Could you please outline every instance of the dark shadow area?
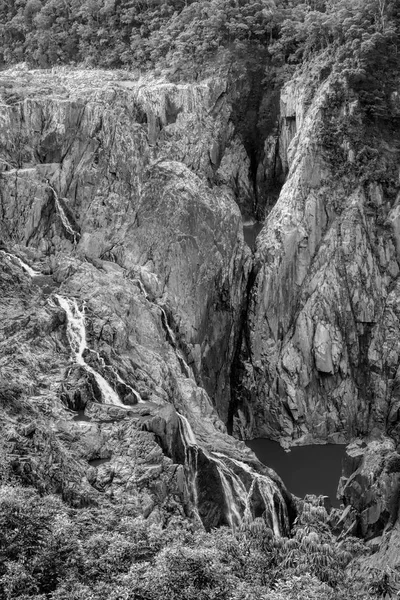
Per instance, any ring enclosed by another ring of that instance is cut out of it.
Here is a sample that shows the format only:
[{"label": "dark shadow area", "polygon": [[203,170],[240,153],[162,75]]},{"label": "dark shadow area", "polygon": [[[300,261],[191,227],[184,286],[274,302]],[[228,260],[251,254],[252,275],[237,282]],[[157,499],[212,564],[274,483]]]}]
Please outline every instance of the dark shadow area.
[{"label": "dark shadow area", "polygon": [[110,462],[110,458],[101,458],[97,459],[89,460],[88,462],[91,467],[97,467],[108,462]]},{"label": "dark shadow area", "polygon": [[243,229],[244,239],[249,248],[254,252],[256,244],[256,239],[258,235],[261,231],[265,223],[257,222],[253,223],[255,224],[247,225],[243,224]]}]

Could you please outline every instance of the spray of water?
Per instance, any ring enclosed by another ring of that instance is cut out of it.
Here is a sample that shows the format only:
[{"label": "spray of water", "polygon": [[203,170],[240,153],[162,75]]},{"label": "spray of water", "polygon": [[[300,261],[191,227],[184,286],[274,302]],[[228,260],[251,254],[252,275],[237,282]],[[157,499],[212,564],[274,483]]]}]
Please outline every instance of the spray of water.
[{"label": "spray of water", "polygon": [[194,378],[193,370],[189,367],[181,350],[180,350],[176,341],[175,335],[168,323],[167,316],[165,310],[161,306],[157,305],[161,313],[161,321],[165,330],[167,334],[167,340],[173,347],[177,356],[183,372],[187,378],[195,379]]},{"label": "spray of water", "polygon": [[[233,530],[239,528],[243,522],[250,522],[253,518],[251,507],[254,495],[257,490],[265,506],[266,517],[269,521],[276,537],[281,536],[281,523],[287,528],[288,520],[285,502],[279,489],[274,482],[267,477],[255,472],[249,465],[218,452],[208,453],[203,447],[203,452],[210,462],[214,463],[220,478],[226,510],[226,518]],[[192,488],[193,497],[198,501],[197,476],[197,452],[198,444],[194,433],[187,418],[178,413],[182,438],[185,446],[186,458],[186,463]],[[248,491],[242,480],[228,465],[229,461],[251,476],[251,485]],[[194,448],[196,452],[196,461],[192,459]],[[280,514],[277,513],[276,504],[280,507]]]}]

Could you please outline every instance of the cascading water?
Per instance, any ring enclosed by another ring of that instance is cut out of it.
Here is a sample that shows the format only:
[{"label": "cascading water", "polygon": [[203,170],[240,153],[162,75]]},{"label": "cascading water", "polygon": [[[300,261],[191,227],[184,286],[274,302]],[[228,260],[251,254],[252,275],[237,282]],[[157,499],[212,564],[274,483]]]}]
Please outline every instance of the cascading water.
[{"label": "cascading water", "polygon": [[188,474],[188,478],[192,494],[192,499],[196,513],[198,516],[198,499],[197,476],[198,447],[197,442],[189,422],[184,416],[179,413],[177,413],[179,419],[179,423],[181,436],[185,449],[185,464]]},{"label": "cascading water", "polygon": [[71,225],[67,216],[59,200],[58,194],[47,180],[48,187],[52,190],[54,199],[56,205],[57,211],[61,219],[63,225],[66,230],[73,238],[75,245],[79,239],[80,235],[77,231],[75,231]]},{"label": "cascading water", "polygon": [[161,312],[161,320],[167,334],[168,340],[173,347],[177,356],[181,366],[187,378],[194,379],[194,375],[192,370],[187,363],[182,352],[181,352],[176,341],[175,335],[168,323],[167,316],[165,310],[161,306],[157,305]]},{"label": "cascading water", "polygon": [[106,364],[104,360],[96,350],[89,349],[92,354],[93,352],[96,356],[98,361],[104,369],[110,369],[117,380],[117,381],[123,385],[130,390],[130,391],[135,397],[138,403],[144,403],[144,401],[141,397],[139,393],[132,387],[123,380],[116,369],[112,366]]},{"label": "cascading water", "polygon": [[[280,536],[280,523],[282,522],[285,528],[289,529],[289,521],[286,508],[286,504],[278,487],[272,480],[265,476],[255,472],[248,464],[230,457],[225,457],[239,468],[248,473],[256,484],[249,490],[246,503],[249,511],[251,498],[254,492],[256,485],[267,512],[271,519],[272,528],[276,536]],[[280,514],[278,515],[276,508],[275,498],[277,499],[277,503],[280,508]],[[219,456],[224,457],[222,453],[214,453]]]},{"label": "cascading water", "polygon": [[86,334],[84,310],[80,311],[75,299],[69,299],[56,295],[57,300],[67,315],[67,336],[77,364],[82,366],[93,375],[100,389],[104,403],[123,407],[127,408],[121,401],[118,395],[101,375],[84,361],[83,354],[87,347],[86,338]]},{"label": "cascading water", "polygon": [[[227,511],[227,518],[230,525],[232,529],[235,529],[241,525],[242,521],[240,508],[238,500],[240,497],[235,496],[232,488],[228,478],[228,473],[223,471],[226,470],[222,465],[224,464],[219,461],[211,459],[216,465],[223,489],[224,493],[225,502]],[[230,481],[233,482],[233,477]]]},{"label": "cascading water", "polygon": [[147,301],[148,297],[148,296],[146,291],[142,282],[139,278],[136,278],[131,280],[133,283],[137,283],[140,290]]},{"label": "cascading water", "polygon": [[[181,366],[182,370],[187,378],[195,379],[194,378],[193,370],[189,367],[181,350],[179,349],[174,332],[172,330],[169,325],[166,313],[163,307],[157,304],[156,304],[161,314],[161,321],[164,328],[167,334],[168,341],[174,349],[177,357]],[[137,283],[140,290],[146,300],[150,301],[142,282],[138,277],[132,280],[135,283]]]},{"label": "cascading water", "polygon": [[[254,471],[249,465],[218,452],[208,452],[202,448],[204,454],[210,462],[214,463],[220,478],[226,509],[226,517],[229,524],[233,529],[239,528],[244,521],[252,521],[251,501],[257,488],[265,508],[266,518],[270,520],[271,526],[276,537],[281,537],[281,522],[286,530],[288,526],[288,517],[285,502],[278,487],[269,478]],[[197,509],[198,498],[197,481],[197,455],[198,443],[188,420],[178,413],[182,438],[185,448],[187,467]],[[224,461],[230,461],[243,471],[250,474],[252,482],[248,491],[243,482],[237,474]],[[279,517],[274,500],[275,496],[280,507]],[[192,459],[195,454],[195,461]]]},{"label": "cascading water", "polygon": [[20,266],[26,271],[31,278],[41,275],[41,273],[40,272],[33,269],[23,261],[17,256],[6,252],[2,249],[0,252],[11,260],[13,260],[17,261]]},{"label": "cascading water", "polygon": [[135,397],[138,403],[144,403],[144,401],[141,397],[139,393],[132,387],[123,380],[115,368],[110,366],[108,367],[106,368],[110,368],[114,374],[118,382],[122,384],[128,388]]}]

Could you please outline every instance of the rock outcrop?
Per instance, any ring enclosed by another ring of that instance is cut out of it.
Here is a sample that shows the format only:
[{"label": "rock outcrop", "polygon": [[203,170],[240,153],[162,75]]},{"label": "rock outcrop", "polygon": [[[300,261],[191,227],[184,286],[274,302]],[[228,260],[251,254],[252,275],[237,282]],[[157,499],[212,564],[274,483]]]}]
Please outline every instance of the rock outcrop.
[{"label": "rock outcrop", "polygon": [[389,438],[381,438],[368,442],[356,440],[349,445],[346,451],[343,473],[338,490],[338,495],[346,507],[350,506],[356,511],[355,518],[355,523],[351,533],[360,535],[365,538],[378,536],[382,533],[385,527],[393,527],[396,520],[399,508],[400,474],[400,456],[396,450],[396,446],[393,440]]}]

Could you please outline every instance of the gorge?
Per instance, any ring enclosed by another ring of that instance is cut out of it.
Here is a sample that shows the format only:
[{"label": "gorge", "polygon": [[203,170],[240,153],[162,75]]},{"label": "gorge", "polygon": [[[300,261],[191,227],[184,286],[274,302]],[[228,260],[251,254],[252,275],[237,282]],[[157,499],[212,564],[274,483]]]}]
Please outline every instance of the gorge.
[{"label": "gorge", "polygon": [[[256,92],[253,79],[215,75],[190,83],[174,83],[158,75],[142,77],[130,72],[58,67],[47,70],[14,68],[0,72],[0,238],[1,332],[0,341],[1,461],[3,472],[46,495],[56,495],[74,509],[126,506],[153,527],[167,528],[181,518],[209,532],[226,525],[238,534],[247,527],[255,537],[261,521],[279,547],[301,521],[302,503],[268,461],[260,462],[243,441],[267,437],[286,448],[316,444],[349,445],[339,486],[340,507],[326,512],[321,499],[310,499],[311,514],[326,516],[336,536],[355,536],[374,541],[373,551],[361,563],[397,567],[399,488],[400,484],[399,419],[400,296],[399,292],[400,110],[397,91],[390,97],[397,120],[366,125],[359,98],[332,70],[323,74],[316,60],[277,90],[259,93],[255,125],[237,107],[250,106]],[[267,126],[259,126],[263,111],[277,101],[280,106]]]}]

